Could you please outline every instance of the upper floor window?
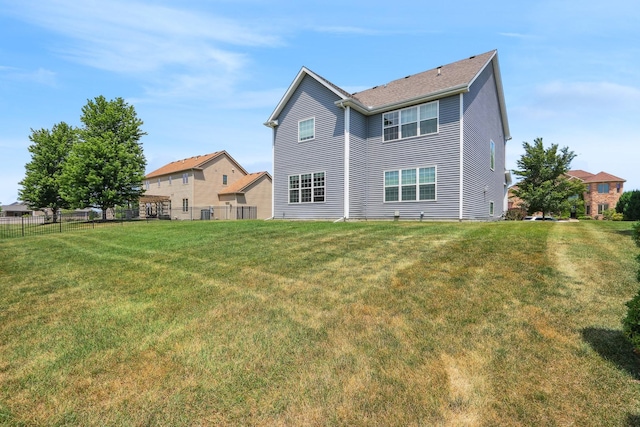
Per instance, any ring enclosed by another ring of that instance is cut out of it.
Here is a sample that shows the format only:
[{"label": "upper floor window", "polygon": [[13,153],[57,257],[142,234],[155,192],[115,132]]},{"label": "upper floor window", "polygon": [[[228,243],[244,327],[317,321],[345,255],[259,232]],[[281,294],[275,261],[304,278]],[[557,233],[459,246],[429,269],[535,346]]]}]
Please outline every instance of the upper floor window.
[{"label": "upper floor window", "polygon": [[314,139],[315,137],[315,118],[314,117],[308,119],[302,120],[298,122],[298,141],[301,142]]},{"label": "upper floor window", "polygon": [[598,193],[609,193],[609,183],[599,183],[598,186]]},{"label": "upper floor window", "polygon": [[223,185],[227,185],[227,179],[228,181],[227,175],[222,175],[222,183]]},{"label": "upper floor window", "polygon": [[145,182],[145,189],[148,190],[149,190],[149,182],[147,179]]},{"label": "upper floor window", "polygon": [[491,139],[490,141],[490,168],[491,170],[495,170],[495,144]]},{"label": "upper floor window", "polygon": [[300,203],[323,202],[325,201],[325,172],[315,172],[317,173],[312,173],[289,176],[289,203]]},{"label": "upper floor window", "polygon": [[434,101],[428,103],[386,113],[383,114],[383,140],[387,141],[434,133],[438,132],[438,101]]},{"label": "upper floor window", "polygon": [[425,200],[436,200],[436,168],[435,167],[405,169],[388,171],[384,171],[384,202],[408,201]]},{"label": "upper floor window", "polygon": [[168,184],[171,185],[172,183],[172,176],[169,176],[168,179]]},{"label": "upper floor window", "polygon": [[183,184],[188,184],[188,175],[189,177],[188,173],[183,173],[182,176],[182,180]]},{"label": "upper floor window", "polygon": [[161,185],[161,180],[159,177],[157,180],[157,186],[160,187]]},{"label": "upper floor window", "polygon": [[616,186],[616,192],[619,193],[621,189],[621,183],[617,183]]}]

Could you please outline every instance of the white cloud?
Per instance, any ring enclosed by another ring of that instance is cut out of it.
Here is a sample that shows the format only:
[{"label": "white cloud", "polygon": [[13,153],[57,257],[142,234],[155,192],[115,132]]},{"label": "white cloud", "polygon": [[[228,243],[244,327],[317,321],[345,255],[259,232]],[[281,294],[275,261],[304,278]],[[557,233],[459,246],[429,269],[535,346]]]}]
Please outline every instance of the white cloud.
[{"label": "white cloud", "polygon": [[[252,47],[274,47],[282,44],[282,39],[262,23],[229,19],[211,14],[136,2],[110,1],[106,2],[98,1],[51,0],[35,2],[27,1],[9,5],[4,12],[63,36],[48,42],[54,52],[65,59],[98,69],[131,75],[146,82],[148,96],[187,96],[213,91],[230,90],[243,76],[243,71],[249,63],[246,54],[240,51]],[[41,73],[40,80],[46,82],[47,75]]]}]

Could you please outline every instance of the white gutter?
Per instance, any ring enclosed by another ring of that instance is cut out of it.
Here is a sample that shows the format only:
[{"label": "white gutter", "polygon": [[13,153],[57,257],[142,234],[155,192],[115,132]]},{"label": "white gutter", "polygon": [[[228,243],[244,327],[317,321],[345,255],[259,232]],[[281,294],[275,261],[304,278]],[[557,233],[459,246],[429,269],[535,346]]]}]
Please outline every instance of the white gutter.
[{"label": "white gutter", "polygon": [[437,99],[462,93],[469,91],[469,85],[465,84],[461,84],[456,86],[430,93],[427,96],[423,95],[403,101],[390,103],[375,107],[366,107],[359,102],[352,98],[344,100],[337,100],[334,104],[344,108],[345,105],[349,106],[366,115],[370,115],[389,110],[396,109],[422,102],[426,102]]}]

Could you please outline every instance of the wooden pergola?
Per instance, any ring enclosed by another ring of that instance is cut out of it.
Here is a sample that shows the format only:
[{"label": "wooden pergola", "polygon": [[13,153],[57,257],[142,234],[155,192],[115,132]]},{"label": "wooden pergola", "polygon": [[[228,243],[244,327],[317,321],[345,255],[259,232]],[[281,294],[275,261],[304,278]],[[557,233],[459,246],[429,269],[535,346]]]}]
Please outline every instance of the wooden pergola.
[{"label": "wooden pergola", "polygon": [[143,195],[139,200],[139,206],[140,218],[151,218],[170,219],[171,209],[171,202],[170,197],[166,196],[148,195]]}]

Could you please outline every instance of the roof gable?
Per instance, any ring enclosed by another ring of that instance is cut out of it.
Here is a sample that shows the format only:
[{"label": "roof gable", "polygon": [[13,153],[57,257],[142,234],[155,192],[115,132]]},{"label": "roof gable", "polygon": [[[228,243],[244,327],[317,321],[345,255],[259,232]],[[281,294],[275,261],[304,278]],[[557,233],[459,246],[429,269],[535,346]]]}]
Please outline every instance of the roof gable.
[{"label": "roof gable", "polygon": [[314,79],[341,98],[344,99],[348,99],[351,95],[334,84],[303,66],[292,83],[287,90],[266,123],[267,126],[276,125],[277,118],[297,88],[301,83],[306,75]]},{"label": "roof gable", "polygon": [[208,154],[195,156],[188,158],[172,162],[153,171],[146,175],[145,178],[151,178],[194,169],[201,169],[206,166],[207,163],[222,156],[225,156],[241,170],[245,175],[248,172],[224,150]]},{"label": "roof gable", "polygon": [[271,176],[265,171],[263,172],[252,173],[242,177],[238,180],[233,183],[223,190],[219,192],[220,195],[233,194],[244,193],[248,187],[262,178],[266,176],[271,181]]}]

